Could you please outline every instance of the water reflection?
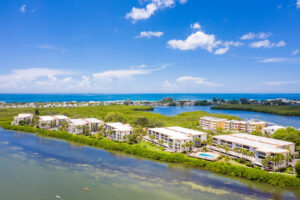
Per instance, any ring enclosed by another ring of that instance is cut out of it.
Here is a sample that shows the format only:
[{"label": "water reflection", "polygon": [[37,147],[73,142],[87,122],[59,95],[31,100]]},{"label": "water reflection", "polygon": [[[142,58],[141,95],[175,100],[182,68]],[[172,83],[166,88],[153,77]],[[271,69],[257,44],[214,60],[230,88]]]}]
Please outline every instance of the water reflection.
[{"label": "water reflection", "polygon": [[[116,152],[109,152],[99,149],[83,146],[75,146],[63,141],[39,137],[32,134],[26,134],[2,130],[0,128],[0,170],[5,169],[7,173],[1,173],[0,190],[1,196],[7,199],[20,199],[9,192],[8,185],[16,185],[23,188],[26,198],[22,199],[38,199],[35,195],[40,192],[45,194],[44,199],[53,199],[53,188],[59,189],[60,193],[69,199],[98,199],[100,194],[102,199],[179,199],[296,199],[296,195],[300,196],[299,191],[287,190],[256,183],[245,180],[216,174],[202,170],[183,167],[179,165],[155,162],[139,158]],[[90,189],[88,193],[84,192],[82,188],[87,185]],[[24,180],[31,180],[28,186]],[[77,191],[79,187],[81,191]]]}]

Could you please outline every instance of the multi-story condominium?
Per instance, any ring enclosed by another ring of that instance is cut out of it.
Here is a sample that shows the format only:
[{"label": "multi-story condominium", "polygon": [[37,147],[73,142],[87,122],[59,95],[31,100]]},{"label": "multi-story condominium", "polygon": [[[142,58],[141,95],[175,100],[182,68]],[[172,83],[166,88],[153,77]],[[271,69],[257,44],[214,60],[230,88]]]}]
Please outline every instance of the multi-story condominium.
[{"label": "multi-story condominium", "polygon": [[46,129],[50,129],[56,127],[56,121],[57,119],[55,117],[51,116],[39,116],[39,119],[38,124],[39,128]]},{"label": "multi-story condominium", "polygon": [[120,122],[114,122],[112,123],[105,123],[105,127],[108,134],[109,132],[108,138],[112,139],[110,140],[121,141],[126,141],[128,135],[132,135],[133,133],[133,128],[128,124],[124,124]]},{"label": "multi-story condominium", "polygon": [[52,116],[56,119],[56,127],[57,127],[61,126],[62,122],[67,122],[70,118],[64,115],[54,115],[56,116]]},{"label": "multi-story condominium", "polygon": [[242,132],[246,133],[247,131],[247,121],[231,120],[231,126],[229,130],[233,130],[235,131]]},{"label": "multi-story condominium", "polygon": [[82,119],[69,119],[68,122],[68,132],[71,133],[78,135],[78,134],[82,134],[87,132],[88,129],[89,131],[88,122]]},{"label": "multi-story condominium", "polygon": [[265,126],[266,128],[266,122],[255,120],[242,121],[238,120],[231,120],[221,119],[213,117],[201,117],[199,123],[205,130],[210,130],[214,131],[220,128],[222,129],[231,130],[239,132],[250,133],[254,131],[257,131],[262,132],[262,130]]},{"label": "multi-story condominium", "polygon": [[264,127],[262,132],[264,136],[265,135],[270,135],[274,134],[277,130],[281,129],[285,129],[287,127],[281,126],[273,125],[275,126],[272,126]]},{"label": "multi-story condominium", "polygon": [[[276,154],[281,154],[286,157],[289,153],[295,153],[295,144],[293,143],[279,140],[262,137],[249,134],[239,133],[238,134],[224,135],[213,136],[213,145],[208,147],[209,149],[223,153],[229,155],[233,157],[243,158],[249,161],[253,164],[258,166],[262,166],[262,160],[268,156],[273,156]],[[277,165],[276,163],[272,163],[271,166],[273,170],[276,169],[289,166],[287,159],[284,159],[281,164]],[[224,146],[228,147],[227,151],[223,148]],[[245,153],[245,150],[247,150],[247,153]],[[242,148],[244,149],[244,153],[243,152]]]},{"label": "multi-story condominium", "polygon": [[88,126],[92,133],[93,132],[97,132],[98,128],[103,125],[104,125],[104,122],[95,118],[86,118],[84,119],[88,124]]},{"label": "multi-story condominium", "polygon": [[23,114],[18,114],[18,116],[15,116],[13,122],[10,124],[14,125],[27,124],[33,123],[32,122],[33,118],[33,114],[29,113],[21,113]]},{"label": "multi-story condominium", "polygon": [[251,121],[247,121],[247,132],[250,133],[254,131],[262,132],[264,130],[262,129],[266,127],[266,122],[257,120],[249,120]]},{"label": "multi-story condominium", "polygon": [[226,119],[222,119],[213,117],[201,117],[199,123],[202,128],[206,130],[216,130],[220,128],[224,128],[225,127],[225,123]]},{"label": "multi-story condominium", "polygon": [[199,138],[201,142],[206,140],[207,138],[207,134],[203,132],[198,131],[184,128],[180,127],[166,127],[162,128],[149,128],[148,131],[148,136],[145,137],[146,140],[159,144],[174,152],[180,152],[187,151],[193,148],[193,146],[187,146],[184,144],[188,143],[192,143],[192,141],[195,145],[198,141],[197,138]]}]

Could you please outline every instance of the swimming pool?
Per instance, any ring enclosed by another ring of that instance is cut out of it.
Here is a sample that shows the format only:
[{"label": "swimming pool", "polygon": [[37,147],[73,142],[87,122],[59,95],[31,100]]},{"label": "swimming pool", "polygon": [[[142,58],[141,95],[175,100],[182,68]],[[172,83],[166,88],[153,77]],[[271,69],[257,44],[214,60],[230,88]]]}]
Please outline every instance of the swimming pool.
[{"label": "swimming pool", "polygon": [[213,158],[214,156],[209,154],[201,153],[198,155],[205,157]]}]

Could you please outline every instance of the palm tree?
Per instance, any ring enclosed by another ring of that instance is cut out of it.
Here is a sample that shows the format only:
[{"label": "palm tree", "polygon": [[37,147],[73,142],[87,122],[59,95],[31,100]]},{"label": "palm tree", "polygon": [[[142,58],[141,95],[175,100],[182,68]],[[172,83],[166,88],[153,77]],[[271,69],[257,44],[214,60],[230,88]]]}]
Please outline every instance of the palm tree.
[{"label": "palm tree", "polygon": [[149,137],[152,141],[156,138],[155,137],[154,135],[150,135]]}]

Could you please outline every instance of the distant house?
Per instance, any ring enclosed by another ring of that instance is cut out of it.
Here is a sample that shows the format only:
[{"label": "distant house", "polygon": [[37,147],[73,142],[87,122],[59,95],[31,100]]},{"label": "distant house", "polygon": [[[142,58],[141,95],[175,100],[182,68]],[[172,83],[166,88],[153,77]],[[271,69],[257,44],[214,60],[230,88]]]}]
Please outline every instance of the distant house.
[{"label": "distant house", "polygon": [[[169,149],[174,152],[180,152],[187,151],[191,149],[196,145],[197,145],[198,141],[197,139],[200,139],[199,143],[207,140],[207,134],[203,132],[185,128],[179,127],[165,127],[163,128],[149,128],[148,131],[148,136],[145,137],[145,139],[150,141],[161,145]],[[192,143],[195,145],[191,146],[186,146],[186,143]],[[150,138],[152,136],[154,139]]]},{"label": "distant house", "polygon": [[52,116],[56,119],[56,127],[57,127],[61,126],[62,122],[67,122],[70,118],[64,115],[54,115],[56,116]]},{"label": "distant house", "polygon": [[274,125],[275,126],[270,126],[263,128],[263,135],[270,135],[274,134],[277,130],[281,129],[285,129],[285,127],[284,126],[280,126]]},{"label": "distant house", "polygon": [[220,128],[224,128],[226,119],[222,119],[213,117],[201,117],[199,123],[201,127],[205,130],[216,130]]},{"label": "distant house", "polygon": [[104,123],[104,122],[95,118],[86,118],[82,120],[86,121],[88,124],[88,126],[92,133],[93,132],[97,132],[98,128],[99,127],[105,124]]},{"label": "distant house", "polygon": [[33,119],[33,114],[29,113],[21,113],[23,114],[18,114],[18,116],[15,116],[13,122],[10,124],[15,125],[28,124],[32,123]]},{"label": "distant house", "polygon": [[82,134],[87,132],[87,130],[89,130],[88,126],[88,122],[82,119],[69,119],[68,122],[68,132],[71,133],[78,135],[78,134]]},{"label": "distant house", "polygon": [[111,131],[111,133],[108,137],[113,140],[118,141],[125,141],[127,140],[126,136],[134,134],[133,133],[133,128],[128,124],[124,124],[120,122],[115,122],[111,123],[105,123],[106,132]]},{"label": "distant house", "polygon": [[38,124],[39,128],[45,129],[49,129],[57,127],[56,126],[56,118],[52,116],[39,116],[39,119]]},{"label": "distant house", "polygon": [[199,123],[202,128],[206,130],[216,131],[216,130],[220,128],[221,129],[231,130],[239,132],[250,133],[254,131],[257,131],[262,132],[263,128],[267,126],[267,123],[263,121],[255,120],[245,120],[247,121],[241,120],[228,120],[219,118],[211,117],[201,117]]}]

